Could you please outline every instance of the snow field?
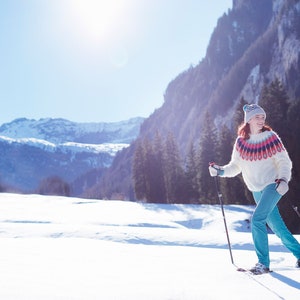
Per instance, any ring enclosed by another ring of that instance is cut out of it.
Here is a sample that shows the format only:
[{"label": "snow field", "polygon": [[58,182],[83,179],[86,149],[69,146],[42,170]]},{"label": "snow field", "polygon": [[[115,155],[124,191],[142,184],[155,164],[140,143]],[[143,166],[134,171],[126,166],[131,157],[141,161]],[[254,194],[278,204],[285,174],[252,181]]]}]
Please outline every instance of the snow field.
[{"label": "snow field", "polygon": [[[274,235],[269,235],[273,273],[254,277],[236,271],[230,260],[221,212],[219,206],[195,205],[154,205],[129,202],[89,200],[70,198],[33,195],[0,194],[0,299],[11,300],[96,299],[119,300],[132,299],[161,300],[252,299],[256,297],[263,299],[298,299],[300,289],[300,270],[294,268],[295,258],[285,249]],[[226,206],[225,210],[235,263],[244,267],[251,267],[256,261],[250,232],[246,221],[251,215],[252,207]]]}]

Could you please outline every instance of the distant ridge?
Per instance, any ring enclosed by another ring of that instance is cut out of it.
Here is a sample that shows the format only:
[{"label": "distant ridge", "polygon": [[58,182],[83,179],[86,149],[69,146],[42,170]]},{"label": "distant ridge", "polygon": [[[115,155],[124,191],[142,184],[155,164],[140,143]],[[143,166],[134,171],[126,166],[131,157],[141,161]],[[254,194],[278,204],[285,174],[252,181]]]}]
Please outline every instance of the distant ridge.
[{"label": "distant ridge", "polygon": [[145,120],[141,116],[127,120],[118,122],[89,122],[84,123],[74,122],[60,118],[45,118],[37,120],[24,118],[19,118],[0,126],[0,135],[12,138],[34,138],[54,143],[74,142],[95,144],[110,143],[130,143],[139,133],[141,123]]},{"label": "distant ridge", "polygon": [[[111,123],[77,123],[62,119],[53,119],[49,118],[37,120],[22,118],[3,124],[0,128],[0,190],[24,192],[36,192],[41,182],[46,179],[54,176],[59,178],[71,186],[71,195],[78,196],[87,188],[100,180],[104,170],[110,166],[117,152],[127,147],[138,136],[143,118],[138,117],[123,121]],[[88,180],[85,176],[89,176]]]}]

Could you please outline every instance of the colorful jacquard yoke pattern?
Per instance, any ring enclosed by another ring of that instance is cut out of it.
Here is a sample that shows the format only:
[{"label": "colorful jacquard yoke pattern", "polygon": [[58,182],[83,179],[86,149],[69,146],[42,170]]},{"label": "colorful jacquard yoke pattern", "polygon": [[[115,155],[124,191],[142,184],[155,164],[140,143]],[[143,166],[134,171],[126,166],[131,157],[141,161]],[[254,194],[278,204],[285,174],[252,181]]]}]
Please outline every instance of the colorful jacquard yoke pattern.
[{"label": "colorful jacquard yoke pattern", "polygon": [[238,138],[236,146],[236,149],[239,153],[242,159],[247,160],[253,161],[265,159],[271,157],[277,153],[285,150],[284,146],[278,136],[271,131],[263,140],[246,140],[242,138]]}]

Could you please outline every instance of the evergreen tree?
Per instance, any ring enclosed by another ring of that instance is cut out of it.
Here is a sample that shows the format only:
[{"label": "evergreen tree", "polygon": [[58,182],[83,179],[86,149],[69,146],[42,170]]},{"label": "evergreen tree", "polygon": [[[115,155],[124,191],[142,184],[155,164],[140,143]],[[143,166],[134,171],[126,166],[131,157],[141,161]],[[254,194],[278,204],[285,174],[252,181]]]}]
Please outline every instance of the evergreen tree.
[{"label": "evergreen tree", "polygon": [[157,155],[155,151],[156,150],[150,140],[146,139],[144,144],[145,158],[145,166],[146,188],[146,196],[147,202],[154,203],[164,203],[166,199],[163,190],[159,188],[162,183],[161,178],[156,174],[160,174],[161,166],[157,159]]},{"label": "evergreen tree", "polygon": [[195,147],[193,143],[191,143],[186,157],[185,171],[186,185],[185,192],[185,196],[189,201],[191,203],[195,203],[199,201],[199,188],[197,182],[197,174],[196,155],[196,151]]},{"label": "evergreen tree", "polygon": [[288,133],[287,128],[287,113],[289,104],[288,103],[289,98],[285,89],[277,77],[269,86],[264,87],[261,96],[259,104],[263,107],[267,114],[266,123],[270,125],[282,138]]},{"label": "evergreen tree", "polygon": [[218,158],[218,152],[217,133],[217,129],[208,111],[204,117],[204,122],[202,128],[201,136],[199,142],[199,147],[197,155],[197,181],[199,188],[199,194],[200,202],[205,203],[216,203],[216,196],[214,183],[212,179],[209,174],[208,169],[209,162],[216,162]]},{"label": "evergreen tree", "polygon": [[184,195],[184,173],[178,147],[175,141],[173,134],[169,133],[167,137],[165,142],[164,153],[164,173],[166,193],[167,203],[178,203],[184,200],[180,198]]},{"label": "evergreen tree", "polygon": [[286,143],[285,144],[286,147],[293,164],[292,173],[292,178],[289,184],[289,190],[286,196],[286,201],[280,201],[279,205],[281,213],[287,225],[292,232],[300,234],[300,219],[298,215],[293,211],[293,207],[298,209],[299,214],[300,212],[300,200],[299,196],[300,192],[300,184],[299,186],[300,178],[300,143],[299,139],[300,123],[300,99],[291,104],[288,110],[288,129],[289,135]]},{"label": "evergreen tree", "polygon": [[299,207],[300,205],[299,198],[298,196],[300,191],[299,186],[299,178],[300,180],[299,171],[299,162],[298,155],[300,148],[298,143],[299,121],[299,109],[300,105],[296,102],[290,106],[289,103],[289,98],[285,89],[281,82],[276,78],[269,86],[265,87],[262,94],[260,103],[265,109],[267,116],[267,123],[278,133],[287,149],[293,163],[292,175],[292,179],[289,185],[289,191],[281,200],[278,205],[282,216],[287,225],[292,232],[300,232],[300,225],[299,218],[293,210],[292,206]]},{"label": "evergreen tree", "polygon": [[136,146],[133,159],[133,182],[135,194],[135,196],[138,200],[142,200],[146,199],[146,186],[145,165],[145,156],[143,144],[141,140],[136,141]]},{"label": "evergreen tree", "polygon": [[[219,144],[218,148],[221,149],[218,156],[219,156],[218,163],[218,164],[222,165],[226,164],[230,161],[233,145],[233,140],[232,135],[227,126],[224,125],[221,129],[218,140]],[[220,188],[222,192],[223,196],[223,201],[227,204],[231,202],[235,199],[235,193],[234,195],[235,190],[234,186],[235,180],[232,179],[234,178],[224,178],[220,179]]]},{"label": "evergreen tree", "polygon": [[159,132],[156,132],[155,135],[153,145],[154,154],[155,172],[156,176],[155,177],[156,190],[157,200],[161,202],[166,202],[166,192],[164,174],[164,164],[165,166],[164,157],[163,144],[161,136]]}]

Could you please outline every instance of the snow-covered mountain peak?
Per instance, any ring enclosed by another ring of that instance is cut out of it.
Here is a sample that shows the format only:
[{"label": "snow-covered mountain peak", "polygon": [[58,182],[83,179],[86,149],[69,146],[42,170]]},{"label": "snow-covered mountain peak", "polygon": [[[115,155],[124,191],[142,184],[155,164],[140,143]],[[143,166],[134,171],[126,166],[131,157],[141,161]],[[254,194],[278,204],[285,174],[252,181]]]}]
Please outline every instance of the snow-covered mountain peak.
[{"label": "snow-covered mountain peak", "polygon": [[[86,188],[88,184],[93,185],[101,176],[103,169],[110,166],[117,152],[127,147],[138,135],[143,118],[135,118],[125,121],[110,123],[79,123],[73,122],[63,119],[54,119],[48,118],[37,120],[21,118],[0,126],[0,149],[2,154],[0,159],[1,179],[0,185],[27,192],[37,189],[42,179],[54,175],[64,180],[69,184],[73,184],[73,195],[79,195]],[[92,175],[92,179],[83,179],[93,170],[98,170]]]},{"label": "snow-covered mountain peak", "polygon": [[68,142],[73,142],[94,144],[111,143],[130,143],[138,135],[141,124],[145,118],[137,117],[128,120],[117,122],[107,123],[103,122],[79,123],[59,118],[45,118],[37,120],[24,118],[20,118],[8,123],[3,124],[0,128],[0,135],[16,139],[25,138],[35,138],[41,140],[45,140],[57,144]]}]

